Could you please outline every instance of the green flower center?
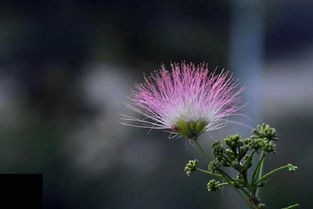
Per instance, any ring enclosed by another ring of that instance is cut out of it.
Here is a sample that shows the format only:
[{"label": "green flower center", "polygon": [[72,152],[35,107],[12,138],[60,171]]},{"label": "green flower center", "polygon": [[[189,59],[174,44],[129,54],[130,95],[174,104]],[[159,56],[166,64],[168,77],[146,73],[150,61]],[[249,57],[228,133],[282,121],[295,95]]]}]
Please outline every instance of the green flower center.
[{"label": "green flower center", "polygon": [[209,124],[206,122],[201,120],[195,121],[189,121],[179,120],[176,124],[176,126],[172,129],[181,135],[189,139],[195,139],[199,136],[204,132],[206,131],[206,126]]}]

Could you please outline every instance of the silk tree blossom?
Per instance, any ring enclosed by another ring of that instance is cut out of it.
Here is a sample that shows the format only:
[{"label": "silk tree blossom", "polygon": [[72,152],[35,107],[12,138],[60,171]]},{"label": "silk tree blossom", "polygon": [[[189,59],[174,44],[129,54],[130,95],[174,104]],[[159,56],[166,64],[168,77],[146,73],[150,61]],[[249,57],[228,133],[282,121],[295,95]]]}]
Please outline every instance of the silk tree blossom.
[{"label": "silk tree blossom", "polygon": [[[298,167],[291,164],[284,165],[273,170],[263,174],[263,167],[268,154],[276,154],[276,149],[277,131],[273,128],[266,124],[259,125],[252,133],[251,137],[243,137],[238,134],[228,136],[223,140],[224,142],[217,141],[212,144],[212,156],[197,140],[198,136],[207,131],[218,129],[230,122],[235,123],[239,123],[230,120],[229,116],[238,114],[237,111],[241,108],[240,101],[240,96],[243,91],[243,88],[238,87],[238,82],[228,73],[223,71],[220,73],[209,73],[207,65],[205,63],[198,65],[182,63],[178,64],[172,64],[169,71],[163,65],[161,71],[156,71],[149,76],[144,78],[144,82],[137,85],[130,98],[131,103],[126,106],[143,116],[142,119],[128,116],[124,116],[125,124],[137,127],[166,130],[173,134],[173,137],[178,136],[184,137],[191,141],[199,150],[202,154],[208,165],[206,169],[201,168],[197,159],[189,160],[184,169],[187,176],[190,176],[197,172],[205,174],[218,179],[211,179],[207,184],[207,188],[209,192],[216,192],[227,186],[231,186],[247,204],[252,209],[263,209],[267,208],[259,196],[259,191],[268,181],[271,176],[281,171],[288,170],[294,173]],[[293,209],[300,206],[298,204],[294,204],[283,209]],[[254,158],[260,153],[258,160]]]},{"label": "silk tree blossom", "polygon": [[243,88],[238,88],[237,81],[228,73],[223,71],[218,74],[214,72],[210,74],[206,63],[196,65],[192,63],[188,64],[182,63],[171,64],[171,70],[167,70],[163,64],[161,71],[156,71],[149,76],[151,77],[145,77],[143,83],[137,85],[130,98],[130,103],[126,106],[143,116],[142,119],[124,115],[124,124],[143,128],[167,130],[174,136],[180,135],[190,139],[195,139],[204,132],[218,129],[226,125],[229,121],[229,116],[234,115],[240,108],[240,98]]}]

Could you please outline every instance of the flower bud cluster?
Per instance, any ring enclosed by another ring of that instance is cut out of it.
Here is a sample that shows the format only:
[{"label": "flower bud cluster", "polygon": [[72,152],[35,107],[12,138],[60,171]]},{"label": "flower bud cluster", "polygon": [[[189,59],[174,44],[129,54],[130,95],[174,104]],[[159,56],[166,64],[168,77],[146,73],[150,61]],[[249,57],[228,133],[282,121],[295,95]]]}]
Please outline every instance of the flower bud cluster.
[{"label": "flower bud cluster", "polygon": [[220,189],[220,182],[215,179],[212,179],[208,182],[207,187],[208,191],[212,192],[219,191]]},{"label": "flower bud cluster", "polygon": [[214,173],[219,169],[221,165],[219,161],[215,160],[213,160],[209,163],[208,168],[208,170],[210,173]]},{"label": "flower bud cluster", "polygon": [[[263,151],[264,155],[276,153],[276,146],[273,140],[277,140],[277,133],[275,129],[265,124],[259,126],[253,131],[253,135],[249,138],[242,138],[239,134],[231,135],[225,138],[223,143],[218,141],[213,143],[212,147],[212,151],[214,158],[208,165],[208,171],[211,173],[221,173],[223,167],[229,167],[234,169],[239,172],[237,178],[233,179],[233,185],[238,188],[244,188],[246,183],[248,170],[252,167],[253,157],[254,154]],[[297,169],[291,166],[287,169]],[[263,184],[266,182],[260,182],[260,185]],[[213,187],[213,182],[209,186]],[[213,189],[209,190],[213,192]]]},{"label": "flower bud cluster", "polygon": [[275,128],[271,128],[268,124],[263,123],[263,124],[257,126],[257,129],[253,131],[253,136],[251,137],[260,138],[264,138],[270,141],[278,139],[277,132]]},{"label": "flower bud cluster", "polygon": [[190,176],[192,172],[196,170],[197,164],[198,166],[199,161],[195,159],[196,160],[189,160],[184,169],[185,172],[187,176]]},{"label": "flower bud cluster", "polygon": [[[269,177],[278,172],[287,169],[291,172],[295,172],[298,167],[291,164],[289,164],[282,166],[264,174],[263,171],[263,164],[265,159],[268,154],[276,154],[276,146],[274,142],[278,139],[276,130],[265,123],[261,125],[257,126],[257,129],[253,131],[253,135],[248,138],[243,138],[238,134],[228,136],[224,139],[224,143],[217,141],[212,144],[212,152],[214,159],[209,162],[207,170],[197,168],[198,160],[189,160],[184,170],[189,177],[193,171],[199,171],[221,179],[222,183],[215,179],[212,179],[208,182],[207,187],[208,191],[212,192],[219,191],[224,186],[229,185],[242,194],[247,196],[248,199],[253,208],[264,209],[265,207],[258,196],[258,190],[267,184]],[[252,166],[254,155],[260,152],[259,159],[254,166]],[[234,169],[236,172],[235,176],[228,174],[227,169]],[[203,148],[200,150],[205,153]],[[209,159],[208,155],[205,156]]]},{"label": "flower bud cluster", "polygon": [[258,151],[262,150],[267,154],[272,153],[272,154],[276,153],[276,146],[273,141],[271,141],[265,138],[248,138],[244,140],[244,143],[248,145],[249,150],[253,150],[257,152],[260,152]]},{"label": "flower bud cluster", "polygon": [[298,168],[298,167],[291,164],[288,164],[288,170],[291,172],[295,172]]},{"label": "flower bud cluster", "polygon": [[258,126],[257,130],[254,131],[254,135],[249,138],[243,138],[238,134],[228,136],[224,139],[225,145],[220,142],[215,142],[212,146],[212,151],[215,159],[218,163],[214,162],[214,164],[218,164],[225,167],[232,167],[239,171],[243,169],[247,169],[251,167],[251,163],[249,159],[252,152],[257,152],[264,151],[265,154],[276,153],[276,146],[272,140],[277,139],[277,135],[276,130],[272,128],[268,125],[263,124],[263,125]]}]

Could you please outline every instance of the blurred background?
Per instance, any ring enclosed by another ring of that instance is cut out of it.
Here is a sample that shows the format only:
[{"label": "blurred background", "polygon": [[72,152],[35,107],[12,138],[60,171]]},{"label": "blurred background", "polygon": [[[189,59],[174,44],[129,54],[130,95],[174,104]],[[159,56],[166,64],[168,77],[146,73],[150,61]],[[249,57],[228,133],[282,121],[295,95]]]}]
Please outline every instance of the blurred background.
[{"label": "blurred background", "polygon": [[[266,166],[266,170],[291,162],[301,169],[293,175],[287,172],[273,178],[262,194],[265,203],[271,208],[280,208],[299,201],[303,209],[310,209],[313,190],[312,148],[313,122],[313,1],[301,0],[252,1],[244,0],[229,1],[225,0],[169,0],[132,1],[120,0],[61,0],[31,1],[1,0],[0,8],[0,173],[42,173],[44,178],[44,209],[63,208],[121,209],[224,208],[244,208],[235,193],[227,190],[214,194],[206,192],[206,184],[209,178],[200,174],[187,177],[182,170],[188,159],[201,158],[192,145],[182,139],[170,140],[165,132],[153,131],[148,135],[147,130],[137,129],[121,125],[119,113],[136,116],[125,107],[130,90],[137,83],[142,81],[142,76],[158,69],[160,65],[183,60],[199,63],[205,61],[213,71],[216,67],[230,70],[247,89],[242,102],[248,104],[241,112],[253,119],[240,118],[241,122],[252,127],[264,121],[279,130],[278,154],[271,157]],[[231,126],[202,136],[201,141],[208,148],[213,140],[221,139],[230,133],[237,132],[249,137],[250,130],[242,126]]]}]

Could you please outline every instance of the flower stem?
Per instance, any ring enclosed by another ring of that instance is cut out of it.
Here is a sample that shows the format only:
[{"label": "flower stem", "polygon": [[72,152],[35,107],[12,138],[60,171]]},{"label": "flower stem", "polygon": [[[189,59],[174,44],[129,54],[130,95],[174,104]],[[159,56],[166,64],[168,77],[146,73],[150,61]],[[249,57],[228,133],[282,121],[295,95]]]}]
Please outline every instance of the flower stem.
[{"label": "flower stem", "polygon": [[296,204],[292,205],[281,209],[292,209],[300,206],[300,204]]},{"label": "flower stem", "polygon": [[227,182],[223,182],[225,183],[221,183],[217,185],[218,187],[228,185],[230,184]]},{"label": "flower stem", "polygon": [[258,179],[260,179],[263,173],[265,155],[264,151],[262,151],[260,158],[261,163],[260,166],[258,175]]},{"label": "flower stem", "polygon": [[[242,200],[246,202],[248,206],[252,209],[254,209],[254,207],[250,202],[248,198],[249,198],[249,194],[244,190],[241,190],[235,187],[233,183],[233,179],[226,173],[223,171],[219,169],[218,171],[222,174],[221,175],[217,174],[219,178],[220,177],[224,177],[224,178],[227,182],[238,194],[242,199]],[[200,151],[207,160],[209,161],[213,160],[211,158],[202,146],[197,140],[198,139],[193,139],[194,142]],[[211,175],[213,174],[205,170],[199,168],[195,168],[199,171],[207,174]]]},{"label": "flower stem", "polygon": [[211,161],[211,158],[202,146],[197,140],[198,139],[193,139],[193,141],[199,149],[205,158],[209,161]]},{"label": "flower stem", "polygon": [[222,170],[220,169],[218,169],[218,170],[224,178],[229,184],[238,194],[242,199],[244,201],[245,201],[248,206],[252,209],[254,209],[254,207],[249,200],[250,195],[246,190],[237,188],[236,187],[233,183],[234,181],[229,175]]},{"label": "flower stem", "polygon": [[[257,185],[257,183],[255,182],[259,181],[262,176],[263,172],[264,162],[265,158],[265,154],[264,151],[262,151],[260,156],[259,161],[255,170],[252,177],[252,183],[253,185]],[[257,187],[255,191],[255,195],[257,198],[259,191],[259,187]]]},{"label": "flower stem", "polygon": [[210,175],[217,177],[222,178],[222,175],[214,173],[210,173],[209,171],[199,168],[196,168],[197,171]]},{"label": "flower stem", "polygon": [[232,186],[234,189],[245,203],[247,204],[249,208],[254,209],[254,206],[250,203],[249,199],[245,196],[244,195],[244,194],[239,191],[241,190],[239,190],[232,185]]},{"label": "flower stem", "polygon": [[282,170],[286,169],[290,167],[289,163],[288,165],[283,166],[275,169],[267,173],[259,179],[256,183],[256,185],[259,183],[263,181],[272,175]]}]

